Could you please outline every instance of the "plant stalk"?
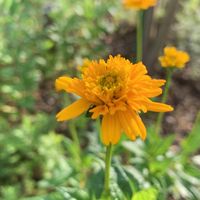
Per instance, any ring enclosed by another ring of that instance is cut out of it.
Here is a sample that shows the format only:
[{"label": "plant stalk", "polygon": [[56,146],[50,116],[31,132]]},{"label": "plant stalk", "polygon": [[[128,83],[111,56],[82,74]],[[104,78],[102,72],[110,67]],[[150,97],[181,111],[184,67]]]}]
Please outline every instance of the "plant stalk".
[{"label": "plant stalk", "polygon": [[73,141],[76,146],[77,152],[76,150],[76,155],[78,163],[80,164],[81,162],[81,157],[80,152],[81,154],[81,149],[79,140],[76,129],[74,122],[70,122],[72,123],[69,123],[69,128],[71,135]]},{"label": "plant stalk", "polygon": [[102,199],[104,200],[108,200],[112,199],[110,197],[110,168],[111,164],[112,150],[112,145],[111,143],[106,147],[106,151],[105,166],[105,170],[104,185],[104,190],[102,194]]},{"label": "plant stalk", "polygon": [[136,30],[137,34],[136,32],[137,36],[137,62],[142,61],[143,49],[142,51],[143,47],[143,13],[144,15],[143,10],[139,10],[137,14],[137,32]]},{"label": "plant stalk", "polygon": [[[172,76],[172,69],[167,68],[166,83],[164,91],[162,97],[161,101],[162,103],[166,103],[168,95],[169,89],[171,84]],[[161,130],[162,123],[164,115],[163,111],[162,113],[161,111],[158,115],[158,116],[155,127],[155,133],[159,135]]]}]

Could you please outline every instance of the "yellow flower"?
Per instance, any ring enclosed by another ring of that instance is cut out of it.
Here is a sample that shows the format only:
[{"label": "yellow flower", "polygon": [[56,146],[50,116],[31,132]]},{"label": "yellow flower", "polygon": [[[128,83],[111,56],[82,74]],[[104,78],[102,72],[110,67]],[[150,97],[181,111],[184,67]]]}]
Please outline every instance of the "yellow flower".
[{"label": "yellow flower", "polygon": [[125,7],[129,8],[144,9],[148,9],[148,8],[156,5],[157,1],[158,0],[123,0],[123,3]]},{"label": "yellow flower", "polygon": [[160,80],[152,79],[147,73],[147,69],[141,62],[134,64],[118,55],[114,57],[110,56],[107,61],[102,60],[96,61],[88,61],[84,63],[84,67],[82,69],[82,78],[59,77],[56,81],[56,88],[58,91],[63,90],[70,93],[73,93],[82,97],[58,113],[56,117],[58,121],[62,121],[71,119],[86,111],[91,112],[91,118],[94,119],[101,117],[102,118],[101,131],[101,136],[102,140],[105,145],[116,144],[119,140],[123,131],[131,140],[135,140],[138,135],[144,140],[146,137],[146,129],[139,115],[141,111],[145,112],[149,111],[160,112],[166,112],[174,110],[171,106],[164,104],[151,101],[150,98],[160,95],[162,91],[160,87],[165,84],[165,80]]},{"label": "yellow flower", "polygon": [[190,59],[189,55],[186,52],[177,50],[175,47],[165,47],[164,50],[164,55],[159,57],[159,61],[160,61],[162,67],[172,67],[183,68],[185,65]]}]

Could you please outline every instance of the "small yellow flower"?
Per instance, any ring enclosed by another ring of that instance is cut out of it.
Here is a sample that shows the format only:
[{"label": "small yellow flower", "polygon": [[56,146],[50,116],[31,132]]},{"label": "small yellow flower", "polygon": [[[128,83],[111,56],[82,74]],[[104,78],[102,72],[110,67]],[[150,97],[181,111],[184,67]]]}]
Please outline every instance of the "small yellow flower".
[{"label": "small yellow flower", "polygon": [[159,57],[159,61],[160,61],[162,67],[172,67],[183,68],[185,65],[190,59],[189,55],[186,52],[177,50],[175,47],[165,47],[164,50],[164,55]]},{"label": "small yellow flower", "polygon": [[123,131],[131,140],[135,140],[138,135],[144,140],[146,137],[146,129],[139,115],[141,111],[145,112],[149,111],[160,112],[166,112],[174,110],[171,106],[164,104],[151,101],[150,98],[160,95],[162,92],[161,86],[165,84],[165,80],[160,80],[152,79],[147,73],[147,69],[141,62],[134,64],[118,55],[114,57],[110,56],[108,60],[90,61],[84,62],[84,66],[82,69],[82,78],[59,77],[55,83],[57,91],[63,90],[70,93],[73,93],[82,97],[58,113],[56,117],[58,121],[65,121],[76,117],[86,111],[91,112],[91,118],[94,119],[101,117],[102,118],[101,131],[101,136],[102,140],[105,145],[116,144],[119,140]]},{"label": "small yellow flower", "polygon": [[148,8],[156,5],[157,1],[158,0],[123,0],[123,5],[128,8],[143,9],[143,10],[148,9]]}]

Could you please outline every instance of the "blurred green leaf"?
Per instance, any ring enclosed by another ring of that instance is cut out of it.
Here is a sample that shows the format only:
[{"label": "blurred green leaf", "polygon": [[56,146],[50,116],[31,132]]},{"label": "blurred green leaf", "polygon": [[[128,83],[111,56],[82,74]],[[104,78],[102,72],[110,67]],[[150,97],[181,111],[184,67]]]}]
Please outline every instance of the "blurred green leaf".
[{"label": "blurred green leaf", "polygon": [[181,146],[182,150],[181,155],[184,157],[186,157],[196,152],[200,147],[199,146],[200,136],[199,132],[200,134],[200,113],[199,113],[196,119],[196,121],[192,130],[188,135],[188,136],[183,139],[181,143]]},{"label": "blurred green leaf", "polygon": [[154,188],[147,188],[149,189],[145,189],[134,194],[132,198],[132,200],[148,200],[146,199],[151,200],[157,200],[157,197],[158,193],[156,189]]}]

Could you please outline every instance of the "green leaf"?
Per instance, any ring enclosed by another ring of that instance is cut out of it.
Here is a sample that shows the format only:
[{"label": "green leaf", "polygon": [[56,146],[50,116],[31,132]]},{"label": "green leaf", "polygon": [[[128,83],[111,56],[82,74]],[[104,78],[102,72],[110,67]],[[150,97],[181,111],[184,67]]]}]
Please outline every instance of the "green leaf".
[{"label": "green leaf", "polygon": [[32,197],[23,198],[22,200],[63,200],[63,195],[58,193],[59,192],[54,192],[52,193],[51,193],[47,195],[38,196]]},{"label": "green leaf", "polygon": [[157,200],[158,192],[155,188],[147,188],[149,189],[145,189],[134,194],[132,198],[132,200],[148,200],[146,199],[151,200]]},{"label": "green leaf", "polygon": [[168,169],[171,164],[173,160],[172,158],[168,158],[163,156],[161,156],[156,159],[149,162],[149,166],[151,173],[156,173],[160,175],[165,174],[167,169]]},{"label": "green leaf", "polygon": [[[101,194],[103,190],[103,185],[104,173],[102,168],[99,169],[93,169],[93,172],[89,178],[88,183],[87,181],[87,185],[86,187],[88,188],[90,196],[94,195],[98,198],[100,198]],[[95,173],[94,171],[95,170]]]},{"label": "green leaf", "polygon": [[[127,194],[127,196],[134,192],[135,188],[134,189],[134,185],[131,181],[130,178],[126,172],[120,164],[121,163],[116,163],[115,170],[116,175],[117,173],[117,184],[121,191],[124,195]],[[130,200],[130,197],[129,198]]]},{"label": "green leaf", "polygon": [[57,187],[58,192],[63,195],[64,199],[80,199],[85,200],[89,198],[88,194],[85,190],[78,188],[63,187],[59,187],[58,189]]},{"label": "green leaf", "polygon": [[181,142],[182,152],[181,151],[182,156],[186,158],[188,156],[196,152],[199,148],[200,134],[199,135],[200,131],[200,112],[197,116],[195,124],[192,131],[188,135],[185,139]]},{"label": "green leaf", "polygon": [[163,137],[159,135],[156,134],[154,130],[154,127],[150,127],[148,130],[148,141],[146,143],[146,152],[149,152],[149,155],[152,157],[156,157],[156,156],[165,154],[167,152],[174,141],[175,137],[175,134],[171,134],[167,136]]},{"label": "green leaf", "polygon": [[184,165],[185,171],[192,176],[198,178],[200,181],[200,168],[191,163],[186,163],[188,164]]}]

